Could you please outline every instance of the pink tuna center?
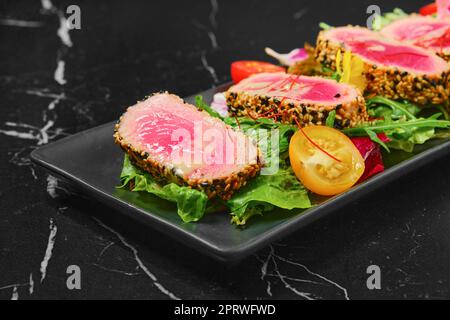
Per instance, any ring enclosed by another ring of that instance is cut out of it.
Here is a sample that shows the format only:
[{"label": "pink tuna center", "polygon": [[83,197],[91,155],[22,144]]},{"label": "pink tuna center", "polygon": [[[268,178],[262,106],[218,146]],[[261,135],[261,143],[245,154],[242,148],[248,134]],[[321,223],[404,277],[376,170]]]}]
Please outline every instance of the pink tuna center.
[{"label": "pink tuna center", "polygon": [[435,69],[435,61],[427,54],[408,46],[403,46],[396,44],[389,44],[389,43],[377,40],[367,40],[363,41],[358,41],[348,42],[347,45],[352,52],[376,63],[380,63],[385,65],[396,66],[417,71],[426,72]]},{"label": "pink tuna center", "polygon": [[344,100],[348,94],[347,89],[349,88],[341,86],[336,83],[322,79],[316,79],[312,77],[298,77],[287,75],[279,76],[281,75],[269,75],[265,76],[259,76],[254,78],[247,82],[240,84],[236,90],[240,90],[251,93],[264,95],[269,94],[270,96],[286,100],[286,99],[296,101],[308,101],[321,102],[333,104],[338,103],[342,100]]},{"label": "pink tuna center", "polygon": [[428,34],[440,29],[444,28],[449,26],[449,24],[445,22],[436,22],[434,23],[420,23],[414,24],[414,23],[403,26],[393,31],[396,36],[396,39],[401,41],[404,40],[413,40],[423,36],[427,36]]},{"label": "pink tuna center", "polygon": [[167,163],[174,163],[182,175],[192,178],[198,178],[228,174],[234,170],[236,165],[248,161],[248,157],[238,162],[236,155],[236,147],[241,147],[240,153],[247,154],[252,150],[256,152],[256,148],[250,149],[248,139],[232,130],[217,122],[207,121],[205,115],[199,112],[190,112],[186,115],[181,109],[170,113],[162,108],[154,107],[146,110],[140,117],[136,118],[136,132],[141,143],[152,156],[157,157]]}]

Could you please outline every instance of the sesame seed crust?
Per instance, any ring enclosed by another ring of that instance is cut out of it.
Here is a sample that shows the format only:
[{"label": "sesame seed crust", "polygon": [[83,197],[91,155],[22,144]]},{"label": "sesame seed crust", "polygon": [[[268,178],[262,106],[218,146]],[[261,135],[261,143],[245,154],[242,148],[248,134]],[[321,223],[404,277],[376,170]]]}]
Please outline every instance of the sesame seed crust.
[{"label": "sesame seed crust", "polygon": [[[379,95],[392,99],[406,99],[420,105],[448,103],[450,86],[450,69],[440,74],[432,75],[418,75],[405,71],[399,70],[398,68],[372,64],[363,60],[365,64],[364,71],[368,84],[366,90],[368,97]],[[325,38],[323,30],[318,36],[315,54],[316,60],[324,66],[336,71],[336,66],[335,61],[338,50],[345,51],[343,44],[332,42]]]},{"label": "sesame seed crust", "polygon": [[364,99],[361,95],[357,95],[356,98],[346,103],[335,105],[305,104],[296,102],[282,101],[280,99],[268,96],[263,96],[251,94],[244,92],[235,92],[227,91],[225,94],[229,112],[234,116],[240,117],[243,116],[253,118],[257,118],[260,116],[273,118],[277,121],[289,124],[296,124],[296,120],[302,125],[324,125],[329,113],[333,110],[336,110],[335,124],[336,128],[354,127],[368,120],[368,116]]}]

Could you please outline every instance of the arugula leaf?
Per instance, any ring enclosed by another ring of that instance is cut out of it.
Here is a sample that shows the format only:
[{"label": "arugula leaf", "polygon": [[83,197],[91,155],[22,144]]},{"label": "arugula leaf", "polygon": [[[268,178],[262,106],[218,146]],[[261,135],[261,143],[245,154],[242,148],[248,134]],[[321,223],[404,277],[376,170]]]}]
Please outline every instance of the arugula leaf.
[{"label": "arugula leaf", "polygon": [[378,96],[367,100],[367,105],[370,109],[374,105],[383,105],[391,108],[393,112],[392,115],[397,117],[404,116],[408,119],[416,119],[415,113],[416,114],[421,110],[416,106],[407,102],[402,103],[380,96]]},{"label": "arugula leaf", "polygon": [[308,196],[308,192],[304,187],[297,179],[290,167],[286,166],[279,169],[277,173],[272,175],[261,175],[251,181],[228,201],[227,203],[232,215],[232,222],[238,225],[242,225],[246,223],[250,217],[272,210],[275,207],[291,210],[295,208],[305,209],[312,206]]},{"label": "arugula leaf", "polygon": [[[372,117],[383,120],[378,120],[356,128],[346,129],[342,130],[348,135],[355,136],[367,134],[374,141],[381,144],[385,149],[389,147],[406,151],[412,152],[415,144],[422,144],[430,139],[442,136],[436,133],[436,129],[450,129],[450,121],[444,120],[440,120],[441,113],[435,113],[427,118],[419,117],[419,113],[422,113],[423,109],[408,101],[396,101],[380,96],[378,96],[367,100],[368,113]],[[381,133],[383,132],[389,137],[391,141],[384,145],[378,141],[374,140],[376,133]],[[427,109],[428,111],[433,109]]]},{"label": "arugula leaf", "polygon": [[[450,129],[450,121],[438,119],[441,114],[437,113],[428,118],[418,118],[404,107],[389,99],[389,107],[395,108],[395,111],[387,111],[378,107],[374,110],[379,115],[385,120],[380,120],[357,127],[353,128],[347,128],[342,131],[349,136],[360,136],[369,135],[371,138],[376,136],[376,133],[384,133],[392,140],[386,145],[393,148],[400,149],[409,152],[413,150],[415,144],[422,144],[432,138],[437,137],[435,129]],[[394,120],[392,115],[396,112],[401,112],[402,116],[398,120]],[[373,139],[371,140],[380,143]]]},{"label": "arugula leaf", "polygon": [[334,124],[336,115],[336,110],[332,110],[328,115],[326,121],[326,126],[333,128],[334,128]]},{"label": "arugula leaf", "polygon": [[202,218],[206,210],[208,199],[205,193],[188,187],[178,185],[174,183],[170,183],[163,185],[157,183],[151,175],[141,170],[132,164],[128,155],[125,155],[122,171],[120,177],[122,185],[117,188],[129,189],[132,191],[144,191],[155,195],[163,199],[177,203],[177,210],[178,214],[184,222],[190,222],[197,221]]},{"label": "arugula leaf", "polygon": [[196,106],[200,109],[205,111],[210,115],[213,117],[218,118],[222,120],[224,119],[218,112],[214,110],[211,106],[204,102],[203,97],[204,96],[198,95],[196,97],[195,95],[195,100]]},{"label": "arugula leaf", "polygon": [[450,121],[444,120],[439,120],[431,118],[424,119],[424,118],[417,119],[408,121],[394,121],[387,123],[384,121],[377,121],[376,123],[363,126],[356,127],[343,129],[343,132],[351,136],[364,136],[367,130],[373,131],[377,133],[381,133],[385,132],[387,134],[393,132],[391,131],[405,129],[403,130],[418,128],[437,128],[450,129]]},{"label": "arugula leaf", "polygon": [[381,145],[387,152],[391,152],[390,151],[388,147],[378,136],[375,132],[369,129],[365,129],[366,132],[369,137],[372,141],[377,143]]}]

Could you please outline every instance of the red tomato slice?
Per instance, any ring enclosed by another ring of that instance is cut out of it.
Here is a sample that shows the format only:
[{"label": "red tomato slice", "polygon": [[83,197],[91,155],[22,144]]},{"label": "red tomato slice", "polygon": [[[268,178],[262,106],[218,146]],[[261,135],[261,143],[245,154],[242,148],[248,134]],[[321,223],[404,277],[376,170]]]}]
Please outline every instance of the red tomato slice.
[{"label": "red tomato slice", "polygon": [[433,3],[431,3],[420,8],[419,11],[420,15],[425,16],[431,15],[437,13],[437,6],[435,2]]},{"label": "red tomato slice", "polygon": [[235,84],[248,77],[254,74],[266,72],[285,72],[285,68],[270,63],[258,61],[242,61],[236,61],[231,64],[231,75],[232,79]]}]

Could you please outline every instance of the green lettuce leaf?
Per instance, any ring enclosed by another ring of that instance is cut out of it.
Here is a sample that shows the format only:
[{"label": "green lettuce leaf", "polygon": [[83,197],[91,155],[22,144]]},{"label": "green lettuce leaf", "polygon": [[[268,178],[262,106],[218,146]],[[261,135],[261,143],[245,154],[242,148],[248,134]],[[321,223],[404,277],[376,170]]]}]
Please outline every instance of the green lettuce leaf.
[{"label": "green lettuce leaf", "polygon": [[279,169],[277,173],[272,175],[261,175],[251,181],[228,201],[227,203],[232,215],[232,222],[238,225],[242,225],[246,223],[250,217],[271,210],[275,207],[291,210],[296,208],[305,209],[312,206],[308,196],[308,192],[305,188],[298,180],[290,167],[286,166]]},{"label": "green lettuce leaf", "polygon": [[125,155],[123,167],[120,177],[122,185],[117,188],[126,188],[132,191],[141,191],[153,194],[163,199],[177,203],[177,210],[178,214],[184,222],[190,222],[197,221],[202,218],[206,210],[208,199],[205,193],[188,187],[178,185],[174,183],[170,183],[163,185],[158,184],[151,175],[134,166],[127,155]]}]

